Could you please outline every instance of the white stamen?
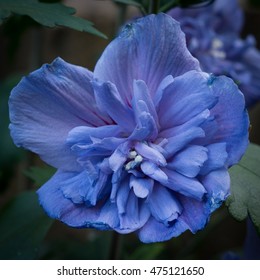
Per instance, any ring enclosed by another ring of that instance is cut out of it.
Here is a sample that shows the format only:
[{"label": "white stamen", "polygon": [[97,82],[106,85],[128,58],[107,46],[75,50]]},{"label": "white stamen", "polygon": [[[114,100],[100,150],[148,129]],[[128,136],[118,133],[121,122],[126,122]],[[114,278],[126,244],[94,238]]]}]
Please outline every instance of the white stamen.
[{"label": "white stamen", "polygon": [[137,152],[133,150],[134,151],[130,151],[128,155],[128,158],[133,159],[137,156]]},{"label": "white stamen", "polygon": [[132,168],[134,161],[132,161],[128,162],[125,166],[125,170],[128,171],[131,169],[132,169]]},{"label": "white stamen", "polygon": [[140,155],[137,155],[134,160],[136,163],[141,163],[143,159],[144,158]]}]

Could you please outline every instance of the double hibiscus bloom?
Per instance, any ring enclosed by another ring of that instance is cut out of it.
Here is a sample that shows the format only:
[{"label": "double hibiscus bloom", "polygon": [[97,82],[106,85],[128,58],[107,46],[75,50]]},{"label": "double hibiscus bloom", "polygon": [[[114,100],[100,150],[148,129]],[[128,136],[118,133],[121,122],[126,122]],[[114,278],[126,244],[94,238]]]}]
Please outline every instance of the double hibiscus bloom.
[{"label": "double hibiscus bloom", "polygon": [[60,220],[70,226],[83,228],[88,227],[104,230],[114,230],[120,233],[128,233],[136,231],[141,241],[146,242],[164,241],[177,236],[188,229],[194,233],[205,226],[211,214],[229,194],[230,184],[228,168],[239,161],[248,144],[248,128],[249,124],[244,98],[237,86],[231,79],[224,76],[216,77],[201,71],[198,61],[189,52],[186,47],[185,37],[176,21],[164,13],[145,17],[127,25],[116,39],[110,43],[97,63],[93,73],[84,68],[66,63],[60,58],[25,77],[13,90],[10,99],[10,130],[15,144],[30,150],[37,154],[47,163],[57,168],[56,174],[38,190],[40,203],[50,217]]}]

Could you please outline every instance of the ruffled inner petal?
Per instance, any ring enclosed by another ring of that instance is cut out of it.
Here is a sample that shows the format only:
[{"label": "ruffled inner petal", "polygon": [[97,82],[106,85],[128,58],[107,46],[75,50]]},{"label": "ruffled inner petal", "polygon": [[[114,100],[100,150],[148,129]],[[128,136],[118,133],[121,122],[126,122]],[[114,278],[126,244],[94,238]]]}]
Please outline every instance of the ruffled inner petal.
[{"label": "ruffled inner petal", "polygon": [[164,129],[177,126],[186,122],[207,109],[210,109],[216,104],[217,100],[216,96],[213,95],[209,86],[208,85],[208,74],[201,72],[194,71],[190,71],[175,79],[164,91],[159,105],[158,112],[161,127]]},{"label": "ruffled inner petal", "polygon": [[155,183],[153,191],[149,198],[147,202],[149,206],[151,213],[152,216],[157,220],[165,224],[165,226],[169,226],[170,223],[178,218],[182,211],[182,209],[181,205],[178,201],[178,199],[174,196],[172,192],[171,192],[165,188]]},{"label": "ruffled inner petal", "polygon": [[145,198],[150,194],[152,193],[154,182],[152,179],[148,178],[136,178],[136,177],[132,175],[130,178],[130,187],[132,187],[134,192],[137,197],[141,198]]},{"label": "ruffled inner petal", "polygon": [[167,159],[171,158],[171,157],[185,147],[194,140],[198,138],[202,138],[205,137],[205,133],[203,129],[199,127],[191,127],[191,128],[183,132],[169,138],[168,141],[168,142],[164,147],[165,152],[164,157]]},{"label": "ruffled inner petal", "polygon": [[172,159],[168,161],[167,168],[169,168],[173,170],[175,170],[183,175],[191,178],[196,177],[199,173],[204,163],[208,158],[208,149],[204,147],[195,145],[191,145],[186,148],[178,153]]},{"label": "ruffled inner petal", "polygon": [[174,191],[184,195],[185,196],[193,198],[197,200],[202,200],[207,191],[197,178],[190,178],[182,175],[175,171],[165,168],[163,170],[166,175],[168,176],[168,180],[163,184],[166,186],[170,189]]},{"label": "ruffled inner petal", "polygon": [[138,102],[141,106],[139,106],[145,109],[138,115],[137,125],[135,129],[128,139],[138,141],[150,140],[154,140],[156,137],[158,133],[158,132],[155,121],[154,120],[150,114],[146,112],[146,106],[144,106],[146,104],[141,101],[139,102]]},{"label": "ruffled inner petal", "polygon": [[83,126],[77,127],[71,130],[68,135],[67,140],[67,145],[71,147],[71,149],[77,157],[79,162],[84,165],[85,161],[92,157],[96,156],[102,157],[111,155],[118,147],[120,145],[125,142],[125,139],[120,137],[122,132],[117,125],[111,125],[107,126],[95,127],[97,128]]},{"label": "ruffled inner petal", "polygon": [[[75,187],[80,186],[77,191],[83,191],[81,181],[87,182],[87,174],[84,178],[84,175],[75,176],[75,173],[58,171],[54,176],[37,191],[39,198],[40,203],[49,216],[55,219],[58,219],[70,226],[75,227],[89,227],[96,228],[102,230],[106,230],[111,229],[110,224],[109,226],[111,220],[118,219],[116,214],[112,211],[106,213],[106,217],[101,213],[101,209],[104,207],[104,203],[105,202],[101,201],[93,207],[87,207],[87,205],[82,203],[78,204],[73,202],[71,198],[69,199],[65,197],[61,189],[63,185],[65,186],[68,182],[73,183]],[[73,194],[73,198],[76,199],[75,194]]]},{"label": "ruffled inner petal", "polygon": [[111,169],[115,172],[122,168],[128,157],[129,152],[130,148],[130,143],[128,142],[124,142],[116,148],[116,149],[109,158],[109,164]]},{"label": "ruffled inner petal", "polygon": [[108,115],[117,124],[126,132],[131,132],[135,126],[134,116],[132,111],[130,107],[122,100],[120,95],[115,85],[109,82],[103,83],[96,81],[92,81],[94,89],[96,102],[99,107],[101,111]]},{"label": "ruffled inner petal", "polygon": [[149,113],[153,119],[156,124],[158,130],[159,128],[159,123],[157,113],[149,91],[144,81],[140,80],[135,80],[133,84],[134,96],[133,94],[132,105],[135,112],[135,113],[137,120],[140,113],[141,113],[140,109],[145,109],[141,107],[140,108],[139,101],[143,101],[146,105],[147,113]]},{"label": "ruffled inner petal", "polygon": [[203,166],[200,171],[200,174],[203,175],[207,174],[212,171],[217,169],[224,168],[226,167],[226,163],[228,156],[227,152],[226,151],[226,143],[215,143],[207,146],[206,147],[208,151],[208,158],[205,162]]},{"label": "ruffled inner petal", "polygon": [[168,178],[166,174],[154,163],[149,161],[143,161],[145,162],[141,163],[141,168],[142,172],[151,178],[159,182],[164,183],[168,180]]},{"label": "ruffled inner petal", "polygon": [[[147,205],[142,201],[140,201],[138,197],[134,194],[132,190],[129,193],[124,209],[125,212],[119,215],[120,225],[119,227],[115,228],[115,230],[121,233],[129,233],[135,231],[140,228],[146,223],[149,218],[150,214],[150,212]],[[120,194],[119,192],[118,197]]]},{"label": "ruffled inner petal", "polygon": [[143,157],[161,166],[165,166],[167,164],[166,161],[166,160],[162,154],[157,150],[151,147],[150,147],[146,144],[139,142],[138,141],[135,145],[135,149],[139,155],[140,154]]}]

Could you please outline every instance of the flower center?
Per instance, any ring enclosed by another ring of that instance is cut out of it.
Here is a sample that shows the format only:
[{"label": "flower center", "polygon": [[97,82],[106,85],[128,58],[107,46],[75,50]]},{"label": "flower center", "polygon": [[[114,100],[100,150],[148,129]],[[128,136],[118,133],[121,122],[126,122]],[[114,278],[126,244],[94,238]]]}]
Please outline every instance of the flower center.
[{"label": "flower center", "polygon": [[143,157],[140,155],[134,150],[133,150],[129,152],[128,157],[127,163],[123,166],[125,166],[125,170],[128,171],[131,169],[133,169],[139,166],[142,161],[143,161]]}]

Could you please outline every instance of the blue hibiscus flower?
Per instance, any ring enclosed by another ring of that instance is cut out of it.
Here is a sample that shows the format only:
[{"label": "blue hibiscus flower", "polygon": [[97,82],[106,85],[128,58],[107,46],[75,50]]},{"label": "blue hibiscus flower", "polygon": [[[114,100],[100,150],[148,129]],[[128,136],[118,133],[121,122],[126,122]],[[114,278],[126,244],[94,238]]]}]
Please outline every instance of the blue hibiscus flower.
[{"label": "blue hibiscus flower", "polygon": [[185,38],[177,22],[167,15],[161,14],[145,17],[127,25],[118,37],[108,45],[98,62],[93,73],[84,68],[66,63],[60,58],[25,77],[13,90],[10,99],[10,130],[15,143],[38,154],[44,161],[58,169],[55,175],[38,190],[40,203],[51,218],[58,219],[72,227],[89,227],[105,230],[114,230],[120,233],[128,233],[136,231],[143,242],[155,242],[167,240],[189,230],[194,233],[205,226],[211,214],[229,194],[229,177],[227,168],[239,161],[248,144],[248,116],[245,109],[244,98],[235,83],[227,77],[214,77],[200,70],[198,61],[192,57],[186,47]]},{"label": "blue hibiscus flower", "polygon": [[238,85],[245,96],[246,104],[248,107],[260,100],[260,53],[255,46],[255,40],[253,36],[247,36],[244,40],[239,36],[244,22],[243,12],[236,0],[224,1],[226,0],[216,0],[212,5],[205,7],[194,9],[182,9],[178,8],[168,11],[170,15],[181,23],[181,27],[186,35],[188,48],[192,54],[200,61],[202,70],[210,72],[216,75],[226,75],[231,77]]}]

